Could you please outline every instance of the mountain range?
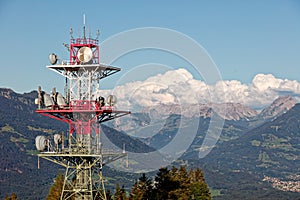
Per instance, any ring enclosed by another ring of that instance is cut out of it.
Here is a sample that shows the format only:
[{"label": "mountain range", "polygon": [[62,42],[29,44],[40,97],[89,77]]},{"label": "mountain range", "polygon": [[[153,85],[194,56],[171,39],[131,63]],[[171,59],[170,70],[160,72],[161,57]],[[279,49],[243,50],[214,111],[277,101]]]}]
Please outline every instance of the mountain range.
[{"label": "mountain range", "polygon": [[[177,105],[179,104],[146,107],[140,112],[102,125],[102,130],[112,143],[121,148],[126,142],[126,150],[133,152],[151,152],[170,144],[181,126],[188,137],[190,133],[189,125],[195,121],[199,124],[189,148],[172,164],[177,165],[184,164],[190,167],[197,166],[201,167],[215,199],[299,199],[300,193],[300,156],[300,134],[300,105],[290,96],[282,96],[260,111],[255,110],[247,106],[237,103]],[[34,140],[37,135],[48,135],[67,130],[67,125],[39,115],[34,112],[36,108],[34,101],[37,95],[35,91],[28,93],[18,94],[10,89],[1,88],[0,93],[0,153],[1,157],[0,172],[0,199],[15,191],[20,199],[44,199],[59,168],[55,165],[46,161],[41,161],[41,168],[37,170],[37,160]],[[203,158],[199,158],[199,154],[213,116],[224,120],[222,127],[216,127],[221,129],[221,135],[215,146],[209,154]],[[118,181],[130,188],[139,174],[135,174],[117,171],[106,167],[104,171],[109,180],[108,187],[112,187]],[[133,165],[134,161],[129,158],[129,163]]]},{"label": "mountain range", "polygon": [[[215,199],[229,199],[233,197],[236,199],[253,199],[253,192],[249,192],[250,190],[255,191],[256,199],[299,199],[300,195],[300,178],[299,174],[300,168],[300,133],[299,129],[300,115],[300,104],[296,104],[295,106],[285,113],[268,122],[247,131],[243,135],[238,138],[219,145],[210,152],[209,156],[197,161],[205,170],[208,176],[214,174],[219,177],[218,179],[212,178],[207,178],[214,183],[207,183],[213,185],[218,185],[218,188],[222,188],[224,195]],[[273,190],[267,189],[271,183]],[[230,190],[229,193],[224,192]],[[278,191],[285,191],[283,193]]]},{"label": "mountain range", "polygon": [[296,103],[295,99],[287,95],[278,98],[270,105],[259,111],[239,103],[217,103],[181,105],[177,104],[146,107],[138,113],[133,113],[130,118],[122,118],[115,123],[109,124],[116,129],[122,130],[131,135],[145,136],[147,132],[157,132],[162,125],[157,125],[167,120],[170,116],[175,115],[189,119],[194,118],[199,118],[203,119],[210,118],[214,115],[216,115],[227,121],[245,126],[250,127],[254,127],[273,119],[290,110]]}]

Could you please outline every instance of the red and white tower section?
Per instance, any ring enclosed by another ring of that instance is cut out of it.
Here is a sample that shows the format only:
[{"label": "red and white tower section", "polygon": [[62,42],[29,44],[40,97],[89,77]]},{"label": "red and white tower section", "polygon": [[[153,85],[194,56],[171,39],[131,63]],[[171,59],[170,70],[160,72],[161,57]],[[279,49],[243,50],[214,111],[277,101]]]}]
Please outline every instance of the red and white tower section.
[{"label": "red and white tower section", "polygon": [[50,137],[40,136],[36,137],[36,146],[39,151],[38,157],[45,159],[60,165],[66,168],[64,182],[61,199],[78,199],[83,200],[106,199],[104,183],[104,179],[102,175],[102,169],[104,165],[119,159],[127,155],[125,151],[119,152],[115,152],[103,149],[100,137],[100,123],[120,117],[131,113],[128,111],[121,111],[115,109],[116,97],[111,95],[105,98],[99,95],[99,84],[100,80],[120,71],[120,68],[109,66],[104,64],[100,64],[100,52],[98,43],[98,39],[87,38],[85,32],[85,25],[83,38],[73,38],[71,33],[70,45],[66,45],[70,53],[70,62],[60,61],[55,54],[50,54],[49,58],[52,65],[46,67],[65,77],[65,94],[58,93],[55,88],[50,95],[38,88],[38,97],[35,101],[39,108],[35,111],[42,115],[67,123],[70,129],[65,133],[57,134]]}]

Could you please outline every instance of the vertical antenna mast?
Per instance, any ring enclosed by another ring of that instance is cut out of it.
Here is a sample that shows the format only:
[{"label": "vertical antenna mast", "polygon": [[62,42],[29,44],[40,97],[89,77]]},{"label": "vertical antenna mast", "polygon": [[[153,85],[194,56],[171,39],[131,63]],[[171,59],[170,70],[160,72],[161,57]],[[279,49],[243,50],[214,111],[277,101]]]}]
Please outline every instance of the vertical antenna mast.
[{"label": "vertical antenna mast", "polygon": [[85,41],[86,39],[86,27],[85,18],[85,14],[83,14],[83,23],[84,27],[83,25],[83,30],[84,34],[83,32],[84,36],[83,37]]}]

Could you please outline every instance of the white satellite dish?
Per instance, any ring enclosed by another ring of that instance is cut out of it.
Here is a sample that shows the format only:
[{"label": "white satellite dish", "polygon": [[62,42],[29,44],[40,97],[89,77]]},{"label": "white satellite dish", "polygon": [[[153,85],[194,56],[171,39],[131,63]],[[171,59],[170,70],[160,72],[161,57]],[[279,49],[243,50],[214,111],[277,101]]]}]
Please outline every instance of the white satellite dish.
[{"label": "white satellite dish", "polygon": [[50,96],[50,95],[45,93],[43,96],[44,100],[44,105],[47,107],[53,106],[54,105],[54,101],[53,100]]},{"label": "white satellite dish", "polygon": [[55,134],[54,137],[54,143],[57,145],[62,143],[62,138],[60,134]]},{"label": "white satellite dish", "polygon": [[117,102],[117,97],[114,95],[109,95],[107,98],[107,104],[110,106],[114,106]]},{"label": "white satellite dish", "polygon": [[38,151],[43,151],[45,150],[47,146],[47,142],[45,136],[37,136],[35,140],[36,147]]},{"label": "white satellite dish", "polygon": [[58,60],[58,56],[56,54],[52,53],[49,55],[49,58],[50,62],[53,66],[54,65],[56,64]]},{"label": "white satellite dish", "polygon": [[77,56],[78,60],[84,63],[86,63],[92,60],[93,56],[93,53],[91,48],[87,47],[81,47],[78,51]]},{"label": "white satellite dish", "polygon": [[60,108],[61,108],[66,105],[66,103],[65,99],[61,93],[58,93],[57,96],[57,103]]}]

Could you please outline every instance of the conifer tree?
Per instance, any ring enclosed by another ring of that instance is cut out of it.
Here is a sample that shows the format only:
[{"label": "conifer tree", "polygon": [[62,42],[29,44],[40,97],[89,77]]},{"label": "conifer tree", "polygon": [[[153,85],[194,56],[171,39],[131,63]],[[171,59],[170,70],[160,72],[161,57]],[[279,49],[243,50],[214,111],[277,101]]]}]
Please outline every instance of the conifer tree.
[{"label": "conifer tree", "polygon": [[14,193],[12,193],[11,196],[7,196],[6,195],[5,200],[17,200],[17,195]]},{"label": "conifer tree", "polygon": [[129,200],[148,200],[153,198],[153,192],[152,183],[150,179],[145,176],[147,175],[143,174],[142,175],[139,179],[134,185],[131,192]]},{"label": "conifer tree", "polygon": [[178,188],[175,190],[174,191],[175,197],[171,199],[181,200],[185,200],[189,198],[190,194],[190,179],[187,170],[184,166],[181,166],[177,172],[177,175],[173,177],[175,177],[177,182],[179,182]]},{"label": "conifer tree", "polygon": [[203,173],[199,167],[197,167],[194,173],[195,174],[195,178],[196,180],[201,182],[205,182],[205,180],[203,174]]},{"label": "conifer tree", "polygon": [[171,177],[171,174],[169,170],[165,167],[161,168],[160,168],[155,178],[155,187],[154,192],[155,198],[153,199],[168,199],[171,191],[176,190],[174,189],[178,188],[178,182],[174,181]]},{"label": "conifer tree", "polygon": [[122,188],[121,188],[119,183],[116,184],[116,189],[115,189],[116,191],[113,198],[115,200],[127,200],[127,199],[126,195],[125,190],[123,185]]},{"label": "conifer tree", "polygon": [[138,186],[138,181],[136,181],[132,188],[129,198],[129,200],[137,200],[141,199],[140,194],[140,192]]},{"label": "conifer tree", "polygon": [[192,169],[190,170],[189,175],[191,184],[190,187],[190,191],[191,191],[190,195],[190,199],[201,200],[209,200],[211,199],[211,195],[208,187],[206,183],[202,172],[198,166],[195,171]]},{"label": "conifer tree", "polygon": [[54,181],[54,183],[51,187],[49,191],[49,193],[46,199],[47,200],[56,200],[60,199],[62,192],[62,190],[64,182],[64,176],[59,172],[57,175],[57,176]]},{"label": "conifer tree", "polygon": [[12,193],[11,198],[11,200],[17,200],[17,195],[14,193]]},{"label": "conifer tree", "polygon": [[207,183],[201,182],[203,183],[199,182],[195,182],[193,183],[192,183],[190,188],[191,192],[191,195],[189,199],[192,200],[211,200],[211,195],[209,191],[209,189],[206,184]]}]

